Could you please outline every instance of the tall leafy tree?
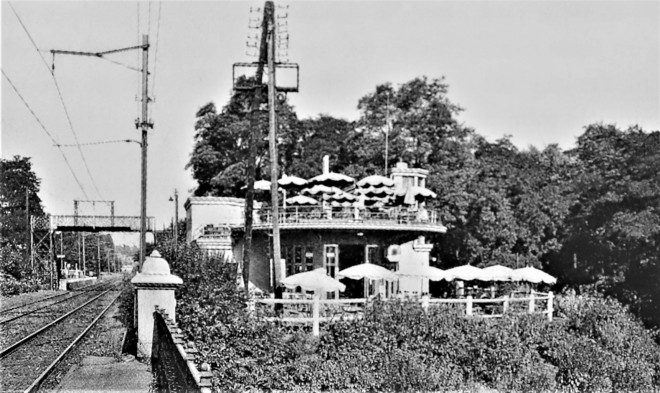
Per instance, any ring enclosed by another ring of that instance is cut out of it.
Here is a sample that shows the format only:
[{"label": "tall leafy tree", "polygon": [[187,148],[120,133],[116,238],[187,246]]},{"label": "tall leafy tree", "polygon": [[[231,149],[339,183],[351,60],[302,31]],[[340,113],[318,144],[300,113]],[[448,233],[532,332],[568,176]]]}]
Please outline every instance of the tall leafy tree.
[{"label": "tall leafy tree", "polygon": [[40,180],[32,169],[32,164],[29,157],[15,156],[11,159],[0,159],[0,249],[0,269],[4,272],[20,278],[28,272],[27,257],[27,252],[29,245],[29,227],[28,216],[40,216],[45,215],[39,195]]},{"label": "tall leafy tree", "polygon": [[[26,234],[29,229],[26,218],[27,214],[41,217],[44,213],[41,200],[38,194],[40,186],[40,180],[32,169],[32,164],[29,157],[15,156],[11,159],[0,159],[0,243],[25,247]],[[28,200],[26,205],[26,194]]]},{"label": "tall leafy tree", "polygon": [[378,85],[375,91],[361,98],[357,104],[361,114],[358,124],[359,131],[363,133],[372,148],[363,158],[384,164],[385,137],[389,139],[388,166],[400,160],[405,161],[416,167],[428,167],[428,165],[445,159],[453,142],[460,142],[468,138],[470,131],[458,123],[456,116],[462,109],[447,98],[448,87],[443,78],[430,80],[426,77],[420,77],[407,82],[395,88],[389,83]]},{"label": "tall leafy tree", "polygon": [[[242,188],[246,185],[246,173],[251,123],[250,115],[251,91],[238,90],[233,93],[228,103],[218,112],[214,103],[209,103],[200,108],[196,114],[197,120],[195,126],[195,144],[186,168],[192,170],[193,178],[199,183],[195,191],[195,196],[238,196],[243,194]],[[268,150],[265,140],[268,135],[268,105],[262,105],[254,115],[259,132],[256,162],[256,179],[270,178]],[[278,105],[278,122],[281,134],[297,128],[297,119],[293,108],[283,99]],[[267,102],[264,96],[263,102]]]}]

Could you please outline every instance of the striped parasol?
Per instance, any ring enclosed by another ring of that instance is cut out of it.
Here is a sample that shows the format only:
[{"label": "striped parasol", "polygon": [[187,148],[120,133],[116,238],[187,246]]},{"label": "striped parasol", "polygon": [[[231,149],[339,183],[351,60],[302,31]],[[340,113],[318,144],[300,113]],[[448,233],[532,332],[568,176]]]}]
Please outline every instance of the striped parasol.
[{"label": "striped parasol", "polygon": [[356,180],[351,177],[345,175],[333,172],[330,172],[319,175],[308,180],[308,185],[322,185],[336,187],[346,187],[353,184]]}]

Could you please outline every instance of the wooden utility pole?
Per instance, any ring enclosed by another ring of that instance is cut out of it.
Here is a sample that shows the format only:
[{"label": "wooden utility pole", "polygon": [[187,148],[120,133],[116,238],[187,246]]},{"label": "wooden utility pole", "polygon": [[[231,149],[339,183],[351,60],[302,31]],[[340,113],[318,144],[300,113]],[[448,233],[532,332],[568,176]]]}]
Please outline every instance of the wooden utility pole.
[{"label": "wooden utility pole", "polygon": [[267,62],[267,45],[268,23],[268,15],[273,13],[274,11],[272,2],[267,2],[264,11],[264,15],[261,26],[262,30],[261,38],[259,59],[257,63],[257,68],[255,76],[255,84],[250,111],[250,125],[251,129],[249,141],[249,146],[247,168],[247,186],[245,204],[245,226],[243,250],[243,267],[242,272],[245,289],[247,292],[249,283],[249,273],[252,249],[252,236],[254,193],[254,183],[255,179],[257,150],[260,138],[259,120],[259,110],[261,103],[264,88],[263,83],[263,76],[264,66]]},{"label": "wooden utility pole", "polygon": [[[267,64],[269,77],[268,85],[269,123],[269,149],[271,165],[271,195],[273,235],[273,269],[274,285],[278,285],[281,279],[281,256],[279,226],[279,204],[278,183],[279,173],[277,151],[277,92],[298,92],[298,65],[294,63],[282,63],[276,61],[276,51],[278,44],[276,33],[279,25],[275,23],[275,7],[273,1],[266,1],[260,26],[261,31],[258,61],[251,63],[234,63],[234,69],[245,66],[256,67],[256,71],[253,83],[248,79],[244,81],[247,85],[236,84],[238,79],[234,78],[234,90],[252,90],[252,99],[250,111],[250,133],[246,175],[247,179],[247,187],[245,203],[245,228],[243,248],[243,279],[246,289],[249,282],[249,273],[252,243],[252,224],[254,193],[255,170],[257,150],[261,138],[259,124],[259,110],[264,91],[263,76],[264,68]],[[282,87],[278,88],[276,82],[276,70],[280,67],[296,70],[296,86]]]},{"label": "wooden utility pole", "polygon": [[268,11],[270,3],[270,13],[268,16],[268,30],[269,34],[268,45],[268,69],[269,73],[268,86],[269,116],[269,143],[271,167],[271,188],[273,239],[273,254],[274,284],[273,291],[279,285],[281,278],[281,256],[280,243],[279,220],[279,205],[278,184],[279,174],[278,165],[277,142],[276,136],[277,132],[276,95],[276,72],[275,59],[276,37],[276,27],[274,21],[274,4],[270,1],[265,4]]}]

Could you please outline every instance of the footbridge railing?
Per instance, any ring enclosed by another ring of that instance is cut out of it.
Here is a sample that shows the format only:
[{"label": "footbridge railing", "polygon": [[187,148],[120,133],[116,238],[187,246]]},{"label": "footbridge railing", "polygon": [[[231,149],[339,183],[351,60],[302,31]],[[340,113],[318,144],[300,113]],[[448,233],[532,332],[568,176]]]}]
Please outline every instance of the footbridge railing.
[{"label": "footbridge railing", "polygon": [[[120,231],[140,231],[141,219],[139,216],[123,216],[75,215],[52,215],[50,218],[50,226],[52,230],[63,230],[81,228],[90,228],[95,230]],[[155,219],[149,216],[146,221],[147,227],[147,231],[153,231],[155,226]]]}]

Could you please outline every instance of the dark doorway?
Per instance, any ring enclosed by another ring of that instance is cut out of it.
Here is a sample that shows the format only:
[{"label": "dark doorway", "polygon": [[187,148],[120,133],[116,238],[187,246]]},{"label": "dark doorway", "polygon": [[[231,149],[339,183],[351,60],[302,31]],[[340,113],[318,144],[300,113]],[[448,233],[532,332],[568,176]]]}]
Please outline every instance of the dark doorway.
[{"label": "dark doorway", "polygon": [[[339,246],[340,251],[339,256],[339,270],[342,270],[358,264],[364,263],[365,254],[364,245],[340,245]],[[360,298],[364,297],[364,279],[356,280],[346,278],[339,280],[346,285],[346,289],[343,294],[346,298]]]}]

